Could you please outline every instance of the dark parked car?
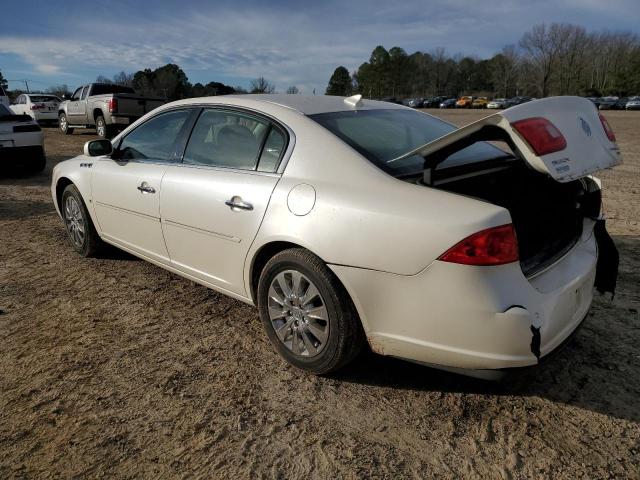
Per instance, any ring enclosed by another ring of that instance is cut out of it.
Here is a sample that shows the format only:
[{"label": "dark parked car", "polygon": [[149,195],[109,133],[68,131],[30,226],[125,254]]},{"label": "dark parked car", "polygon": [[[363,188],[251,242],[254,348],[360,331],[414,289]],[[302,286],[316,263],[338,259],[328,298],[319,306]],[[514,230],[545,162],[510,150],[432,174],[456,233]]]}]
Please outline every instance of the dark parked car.
[{"label": "dark parked car", "polygon": [[525,96],[517,96],[511,98],[507,100],[507,108],[513,106],[522,104],[530,101],[533,100],[531,97]]},{"label": "dark parked car", "polygon": [[450,98],[443,101],[439,104],[439,108],[447,109],[448,108],[455,108],[455,105],[457,100],[454,98]]},{"label": "dark parked car", "polygon": [[612,109],[619,110],[625,110],[627,104],[630,99],[631,98],[625,97],[621,97],[623,98],[618,99],[614,105],[613,104]]},{"label": "dark parked car", "polygon": [[614,107],[618,100],[618,97],[604,97],[599,99],[598,104],[598,108],[601,110],[608,110],[616,108]]},{"label": "dark parked car", "polygon": [[406,105],[412,108],[422,108],[424,100],[421,98],[412,98],[407,101]]}]

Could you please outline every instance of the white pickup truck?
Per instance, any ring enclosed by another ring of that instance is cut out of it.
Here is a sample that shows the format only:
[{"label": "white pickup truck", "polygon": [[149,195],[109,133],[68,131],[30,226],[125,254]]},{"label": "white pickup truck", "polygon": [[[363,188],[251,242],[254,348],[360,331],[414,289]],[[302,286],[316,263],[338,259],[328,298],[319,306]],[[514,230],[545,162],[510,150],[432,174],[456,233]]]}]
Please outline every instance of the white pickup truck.
[{"label": "white pickup truck", "polygon": [[77,128],[96,128],[97,133],[100,137],[109,138],[148,112],[165,103],[166,99],[138,96],[132,88],[114,84],[92,83],[80,87],[76,90],[70,99],[59,104],[58,115],[60,129],[66,134],[70,134]]}]

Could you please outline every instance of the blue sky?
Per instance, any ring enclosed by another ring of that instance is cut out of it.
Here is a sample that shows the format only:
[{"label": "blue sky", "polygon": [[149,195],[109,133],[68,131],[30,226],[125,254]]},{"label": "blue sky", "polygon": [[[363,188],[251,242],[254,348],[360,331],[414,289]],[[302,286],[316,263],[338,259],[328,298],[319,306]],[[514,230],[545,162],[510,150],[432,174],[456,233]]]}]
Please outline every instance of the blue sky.
[{"label": "blue sky", "polygon": [[[344,65],[351,71],[368,58],[375,45],[401,46],[410,53],[417,50],[429,51],[442,46],[451,54],[460,53],[488,57],[507,44],[517,43],[524,31],[541,22],[568,22],[580,24],[591,30],[629,30],[639,33],[640,0],[499,0],[367,1],[355,0],[308,2],[280,1],[265,2],[250,0],[240,2],[175,0],[143,1],[106,0],[85,2],[49,0],[24,2],[14,1],[3,2],[0,18],[0,70],[7,79],[29,79],[32,90],[62,83],[73,86],[92,81],[100,74],[111,76],[120,71],[134,72],[145,67],[155,68],[169,62],[180,64],[192,82],[220,81],[233,85],[247,86],[252,78],[263,75],[281,91],[294,84],[304,93],[323,92],[329,77],[336,65]],[[19,88],[21,84],[10,82],[10,88]]]}]

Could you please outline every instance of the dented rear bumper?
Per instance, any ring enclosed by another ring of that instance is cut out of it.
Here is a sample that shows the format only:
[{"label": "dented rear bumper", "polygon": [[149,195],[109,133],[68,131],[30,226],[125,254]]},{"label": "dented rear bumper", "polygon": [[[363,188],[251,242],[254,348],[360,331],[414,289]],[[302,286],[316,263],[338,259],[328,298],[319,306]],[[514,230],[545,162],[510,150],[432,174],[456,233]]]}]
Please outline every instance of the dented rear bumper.
[{"label": "dented rear bumper", "polygon": [[[335,265],[330,266],[349,291],[359,312],[371,347],[375,352],[449,369],[493,370],[534,365],[558,348],[578,327],[586,316],[591,304],[597,269],[599,245],[604,244],[594,230],[595,221],[586,220],[583,236],[561,260],[532,278],[525,278],[517,263],[488,267],[467,266],[436,261],[418,275],[406,276]],[[604,276],[611,286],[611,272]],[[612,261],[610,250],[604,263]]]}]

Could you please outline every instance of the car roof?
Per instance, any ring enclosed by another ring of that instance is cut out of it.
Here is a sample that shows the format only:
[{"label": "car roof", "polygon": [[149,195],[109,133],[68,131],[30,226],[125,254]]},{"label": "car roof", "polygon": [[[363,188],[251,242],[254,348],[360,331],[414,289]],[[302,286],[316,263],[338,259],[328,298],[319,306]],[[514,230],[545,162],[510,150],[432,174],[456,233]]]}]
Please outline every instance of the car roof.
[{"label": "car roof", "polygon": [[[254,102],[274,104],[294,110],[305,115],[312,115],[322,113],[353,110],[353,107],[345,102],[345,97],[338,96],[320,95],[278,94],[245,94],[241,95],[231,95],[216,97],[207,97],[217,99],[216,104],[224,98],[232,98]],[[356,109],[361,110],[386,109],[405,109],[408,108],[398,104],[387,102],[366,99],[362,99],[361,104]]]}]

